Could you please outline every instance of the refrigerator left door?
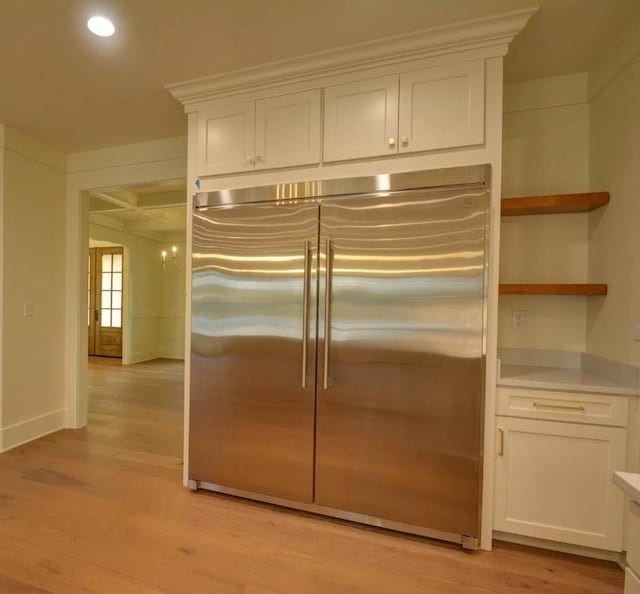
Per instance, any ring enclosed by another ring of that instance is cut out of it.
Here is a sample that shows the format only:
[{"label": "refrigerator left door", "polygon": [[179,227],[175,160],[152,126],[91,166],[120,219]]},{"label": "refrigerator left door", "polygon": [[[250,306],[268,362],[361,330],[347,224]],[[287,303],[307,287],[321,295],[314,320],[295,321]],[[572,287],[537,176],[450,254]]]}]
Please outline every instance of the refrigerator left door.
[{"label": "refrigerator left door", "polygon": [[221,490],[228,488],[302,502],[313,501],[313,477],[317,279],[318,205],[314,203],[278,205],[270,203],[213,208],[193,213],[192,327],[189,456],[189,478],[213,484]]}]

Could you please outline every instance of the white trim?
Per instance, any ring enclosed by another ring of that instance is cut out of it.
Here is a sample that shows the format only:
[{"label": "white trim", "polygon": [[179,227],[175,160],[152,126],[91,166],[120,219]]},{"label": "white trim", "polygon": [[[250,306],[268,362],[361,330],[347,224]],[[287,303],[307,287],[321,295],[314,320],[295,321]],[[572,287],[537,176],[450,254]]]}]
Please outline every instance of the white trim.
[{"label": "white trim", "polygon": [[87,422],[87,327],[86,320],[87,266],[86,249],[89,239],[88,202],[86,195],[88,190],[147,184],[184,178],[186,171],[186,138],[181,137],[74,154],[69,156],[70,171],[67,177],[67,266],[66,293],[68,297],[66,310],[67,324],[66,344],[67,348],[66,391],[67,401],[65,426],[75,428],[84,426]]},{"label": "white trim", "polygon": [[272,62],[249,68],[169,85],[165,87],[174,97],[185,105],[225,95],[244,93],[258,89],[299,82],[415,60],[433,56],[489,47],[494,47],[497,55],[504,55],[507,46],[539,9],[534,7],[463,22],[441,26],[410,33],[342,47],[290,59]]},{"label": "white trim", "polygon": [[65,416],[65,409],[60,409],[55,411],[14,424],[1,430],[2,435],[1,439],[2,447],[2,452],[4,452],[64,428]]},{"label": "white trim", "polygon": [[129,358],[126,362],[123,359],[123,365],[137,364],[161,358],[164,358],[162,352],[158,350],[148,350],[144,351],[139,351],[133,352]]},{"label": "white trim", "polygon": [[[185,262],[185,314],[184,368],[183,421],[184,425],[183,434],[183,486],[188,487],[189,456],[190,402],[190,374],[191,352],[191,296],[192,260],[189,256]],[[197,147],[197,130],[198,120],[197,113],[189,113],[188,118],[188,148],[187,171],[187,199],[185,213],[186,240],[185,245],[185,254],[192,254],[192,225],[193,193],[196,189],[195,183],[196,177]]]},{"label": "white trim", "polygon": [[173,161],[179,155],[186,156],[187,138],[184,136],[172,138],[110,147],[102,149],[70,154],[68,158],[68,171],[70,175],[82,172],[91,172],[97,170],[138,165],[143,165],[153,162]]},{"label": "white trim", "polygon": [[589,76],[587,72],[505,84],[504,89],[504,113],[522,112],[571,105],[586,104],[589,100],[588,92]]},{"label": "white trim", "polygon": [[29,137],[9,127],[1,126],[0,137],[0,145],[14,152],[60,172],[66,173],[67,169],[67,155],[39,141]]},{"label": "white trim", "polygon": [[618,552],[604,550],[537,538],[519,535],[498,531],[494,531],[493,536],[494,540],[517,544],[565,553],[614,562],[621,564],[623,554]]},{"label": "white trim", "polygon": [[492,164],[491,177],[491,199],[489,229],[489,272],[487,296],[487,314],[484,417],[482,495],[480,548],[484,550],[492,550],[492,535],[494,504],[495,424],[498,325],[498,298],[500,237],[501,218],[500,214],[502,167],[502,159],[503,61],[501,57],[486,61],[486,81],[485,140],[486,148],[485,161]]},{"label": "white trim", "polygon": [[2,429],[3,425],[4,393],[4,358],[2,354],[4,350],[4,245],[4,206],[5,202],[4,195],[4,168],[5,152],[4,143],[5,129],[4,125],[0,124],[0,453],[4,449],[4,438]]}]

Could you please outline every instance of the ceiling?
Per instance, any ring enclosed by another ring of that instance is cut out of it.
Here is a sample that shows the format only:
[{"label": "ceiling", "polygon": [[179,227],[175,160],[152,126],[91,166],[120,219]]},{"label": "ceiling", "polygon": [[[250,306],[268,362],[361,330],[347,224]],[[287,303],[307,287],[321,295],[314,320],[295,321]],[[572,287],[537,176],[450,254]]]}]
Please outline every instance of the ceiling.
[{"label": "ceiling", "polygon": [[89,217],[90,223],[164,243],[183,242],[185,238],[186,220],[186,207],[185,202],[186,188],[184,179],[159,184],[104,191],[93,191],[89,193]]},{"label": "ceiling", "polygon": [[[402,33],[536,5],[541,9],[514,43],[505,63],[506,78],[515,81],[584,71],[640,8],[638,0],[0,0],[0,121],[63,150],[72,152],[186,134],[186,119],[180,105],[163,89],[164,85]],[[113,38],[96,38],[84,27],[88,16],[98,13],[112,17],[118,30]]]}]

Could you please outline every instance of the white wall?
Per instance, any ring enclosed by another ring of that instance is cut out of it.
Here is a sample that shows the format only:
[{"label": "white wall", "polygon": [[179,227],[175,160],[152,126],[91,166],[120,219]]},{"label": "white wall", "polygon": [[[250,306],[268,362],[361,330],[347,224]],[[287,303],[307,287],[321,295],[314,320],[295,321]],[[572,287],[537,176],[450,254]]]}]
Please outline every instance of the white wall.
[{"label": "white wall", "polygon": [[185,261],[186,249],[186,230],[184,241],[167,244],[160,244],[160,249],[170,250],[171,245],[175,245],[178,249],[177,263],[175,268],[168,266],[166,271],[161,276],[161,297],[162,309],[161,330],[165,357],[183,359],[185,355],[185,321],[186,271]]},{"label": "white wall", "polygon": [[[0,449],[6,449],[63,427],[65,402],[65,362],[66,216],[66,157],[51,150],[5,127],[0,137],[4,146],[2,153],[2,253],[2,425],[0,429]],[[32,304],[33,316],[24,317],[25,302]]]},{"label": "white wall", "polygon": [[632,325],[634,317],[640,316],[640,192],[639,188],[640,154],[640,14],[628,28],[601,57],[590,72],[591,111],[590,120],[591,186],[593,190],[609,190],[610,204],[590,215],[589,235],[590,239],[589,274],[593,282],[608,282],[608,296],[588,300],[587,348],[590,353],[640,365],[640,342],[633,340]]},{"label": "white wall", "polygon": [[[129,364],[159,358],[184,358],[184,290],[185,275],[183,266],[180,272],[163,272],[159,255],[166,246],[156,241],[99,225],[91,224],[89,232],[90,240],[106,241],[125,247],[125,277],[127,281],[125,289],[125,314],[123,338],[123,364]],[[184,255],[184,242],[179,245],[179,253]]]},{"label": "white wall", "polygon": [[[586,73],[505,85],[505,106],[503,134],[503,197],[509,197],[580,192],[589,190],[589,111]],[[588,242],[588,214],[564,214],[551,216],[503,217],[501,223],[500,282],[587,282]],[[499,347],[508,347],[584,351],[586,344],[586,319],[587,297],[532,296],[501,296],[499,307]],[[526,328],[512,329],[511,316],[513,310],[526,310]]]}]

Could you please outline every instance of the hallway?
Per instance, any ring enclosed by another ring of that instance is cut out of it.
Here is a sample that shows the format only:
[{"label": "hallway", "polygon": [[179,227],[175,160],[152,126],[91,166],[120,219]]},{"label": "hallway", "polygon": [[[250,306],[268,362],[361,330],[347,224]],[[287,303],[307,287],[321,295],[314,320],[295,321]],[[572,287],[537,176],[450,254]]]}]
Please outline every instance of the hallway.
[{"label": "hallway", "polygon": [[0,593],[5,594],[140,594],[145,593],[258,594],[513,594],[524,591],[549,594],[621,594],[623,574],[617,565],[496,542],[495,552],[467,553],[452,545],[395,534],[222,496],[189,492],[181,486],[182,408],[182,363],[165,359],[121,368],[119,360],[100,359],[89,362],[90,407],[88,428],[62,431],[0,455]]},{"label": "hallway", "polygon": [[183,361],[160,359],[134,365],[123,366],[120,359],[97,357],[89,357],[89,441],[106,445],[117,445],[117,457],[179,472],[177,480],[181,480],[183,417]]}]

